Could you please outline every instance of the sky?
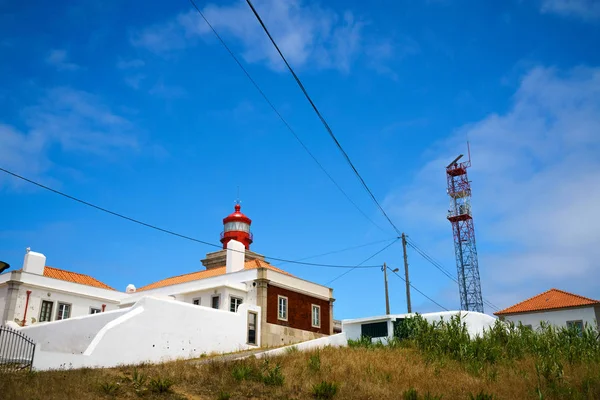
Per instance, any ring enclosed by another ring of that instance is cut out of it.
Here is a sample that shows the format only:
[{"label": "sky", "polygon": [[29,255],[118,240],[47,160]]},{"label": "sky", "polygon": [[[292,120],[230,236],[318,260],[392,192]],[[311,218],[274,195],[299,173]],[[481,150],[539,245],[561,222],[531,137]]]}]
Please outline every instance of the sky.
[{"label": "sky", "polygon": [[[600,300],[600,51],[600,3],[596,0],[520,0],[471,2],[458,0],[347,1],[255,0],[255,6],[356,167],[399,231],[456,275],[444,166],[471,147],[472,202],[483,297],[501,309],[554,287]],[[333,142],[243,1],[197,2],[201,10],[308,150],[311,156],[269,106],[188,1],[164,2],[23,2],[0,0],[0,167],[102,207],[199,240],[218,244],[224,216],[232,212],[238,189],[243,211],[253,220],[253,251],[272,257],[346,266],[358,264],[393,242],[397,234],[369,197]],[[203,269],[200,260],[217,249],[126,221],[0,173],[0,259],[20,269],[27,246],[46,255],[49,266],[89,274],[121,291],[130,283],[139,287],[163,278]],[[344,319],[385,313],[384,276],[378,264],[402,269],[402,246],[397,241],[364,264],[375,268],[349,270],[272,262],[299,277],[334,287],[335,318]],[[459,309],[458,286],[409,247],[408,256],[411,284],[446,308]],[[389,280],[391,312],[406,312],[405,282],[391,273]],[[439,306],[412,290],[413,312],[440,311]]]}]

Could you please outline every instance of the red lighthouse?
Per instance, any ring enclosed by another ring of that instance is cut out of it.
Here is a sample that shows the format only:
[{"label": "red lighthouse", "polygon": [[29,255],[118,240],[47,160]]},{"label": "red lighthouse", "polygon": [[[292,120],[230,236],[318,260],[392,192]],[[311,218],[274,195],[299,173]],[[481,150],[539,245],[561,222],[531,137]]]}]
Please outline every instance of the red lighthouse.
[{"label": "red lighthouse", "polygon": [[240,242],[244,244],[246,249],[250,250],[250,245],[253,241],[253,236],[250,231],[251,219],[249,218],[240,211],[241,207],[240,204],[235,204],[235,211],[231,214],[223,219],[224,230],[221,234],[221,238],[220,240],[223,245],[223,249],[227,249],[227,243],[232,239]]}]

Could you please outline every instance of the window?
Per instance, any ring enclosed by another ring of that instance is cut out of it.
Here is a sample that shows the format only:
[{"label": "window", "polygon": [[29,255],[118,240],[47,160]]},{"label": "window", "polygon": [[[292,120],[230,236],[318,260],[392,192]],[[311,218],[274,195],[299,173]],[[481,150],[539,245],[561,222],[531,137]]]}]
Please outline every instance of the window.
[{"label": "window", "polygon": [[239,305],[242,304],[243,300],[242,298],[234,297],[230,297],[230,311],[233,312],[237,312]]},{"label": "window", "polygon": [[220,296],[218,295],[213,295],[211,299],[211,304],[212,308],[217,309],[219,309],[220,305]]},{"label": "window", "polygon": [[366,337],[374,338],[383,337],[388,337],[388,326],[387,321],[382,321],[384,322],[366,323],[361,325],[361,336]]},{"label": "window", "polygon": [[568,321],[566,322],[567,328],[572,329],[576,329],[580,335],[582,334],[583,330],[583,321],[581,320],[577,320],[575,321]]},{"label": "window", "polygon": [[315,327],[320,328],[320,310],[320,306],[312,304],[312,327]]},{"label": "window", "polygon": [[70,316],[71,306],[70,304],[62,303],[58,303],[58,310],[56,318],[58,320],[68,319]]},{"label": "window", "polygon": [[94,314],[101,313],[101,309],[97,308],[95,308],[91,307],[90,310],[90,314]]},{"label": "window", "polygon": [[288,298],[283,296],[278,296],[278,319],[281,320],[287,321],[288,311]]},{"label": "window", "polygon": [[196,298],[198,299],[193,299],[193,304],[196,305],[200,305],[201,303],[201,302],[200,298]]},{"label": "window", "polygon": [[39,321],[44,322],[51,321],[52,317],[53,302],[49,301],[45,301],[43,300],[42,302]]},{"label": "window", "polygon": [[255,345],[256,345],[256,333],[257,317],[257,313],[253,312],[248,312],[248,344]]}]

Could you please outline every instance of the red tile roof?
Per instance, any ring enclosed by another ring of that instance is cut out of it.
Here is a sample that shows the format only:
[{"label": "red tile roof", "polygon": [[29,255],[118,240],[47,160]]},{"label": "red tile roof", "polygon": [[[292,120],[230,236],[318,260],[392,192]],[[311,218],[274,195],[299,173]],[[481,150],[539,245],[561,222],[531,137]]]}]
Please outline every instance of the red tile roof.
[{"label": "red tile roof", "polygon": [[[208,278],[223,275],[226,273],[226,266],[222,266],[209,269],[176,276],[164,279],[150,284],[137,289],[138,292],[141,291],[153,289],[189,282]],[[291,276],[289,273],[261,260],[256,259],[254,260],[246,261],[244,265],[245,270],[264,268]]]},{"label": "red tile roof", "polygon": [[51,267],[45,265],[43,275],[47,277],[61,280],[76,283],[100,288],[110,290],[116,290],[111,287],[105,284],[90,276],[83,274],[72,272]]},{"label": "red tile roof", "polygon": [[493,313],[498,316],[501,315],[530,312],[535,311],[549,310],[600,304],[600,301],[595,300],[553,288],[545,292],[519,303],[500,311]]}]

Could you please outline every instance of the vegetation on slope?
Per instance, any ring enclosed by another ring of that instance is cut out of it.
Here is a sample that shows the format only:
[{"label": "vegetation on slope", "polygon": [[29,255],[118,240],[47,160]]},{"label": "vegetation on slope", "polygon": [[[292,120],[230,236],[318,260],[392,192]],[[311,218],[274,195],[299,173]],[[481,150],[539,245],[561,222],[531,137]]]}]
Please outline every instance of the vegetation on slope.
[{"label": "vegetation on slope", "polygon": [[115,398],[178,399],[456,399],[600,399],[600,346],[596,330],[588,328],[582,333],[572,330],[543,327],[538,333],[525,328],[498,324],[481,338],[470,340],[464,325],[457,318],[445,323],[429,324],[420,317],[399,326],[397,333],[400,338],[386,345],[366,340],[352,342],[350,348],[328,348],[313,352],[289,351],[284,355],[266,360],[252,358],[233,362],[199,362],[181,361],[156,365],[142,365],[100,370],[84,369],[0,375],[0,397],[8,399],[111,399]]}]

